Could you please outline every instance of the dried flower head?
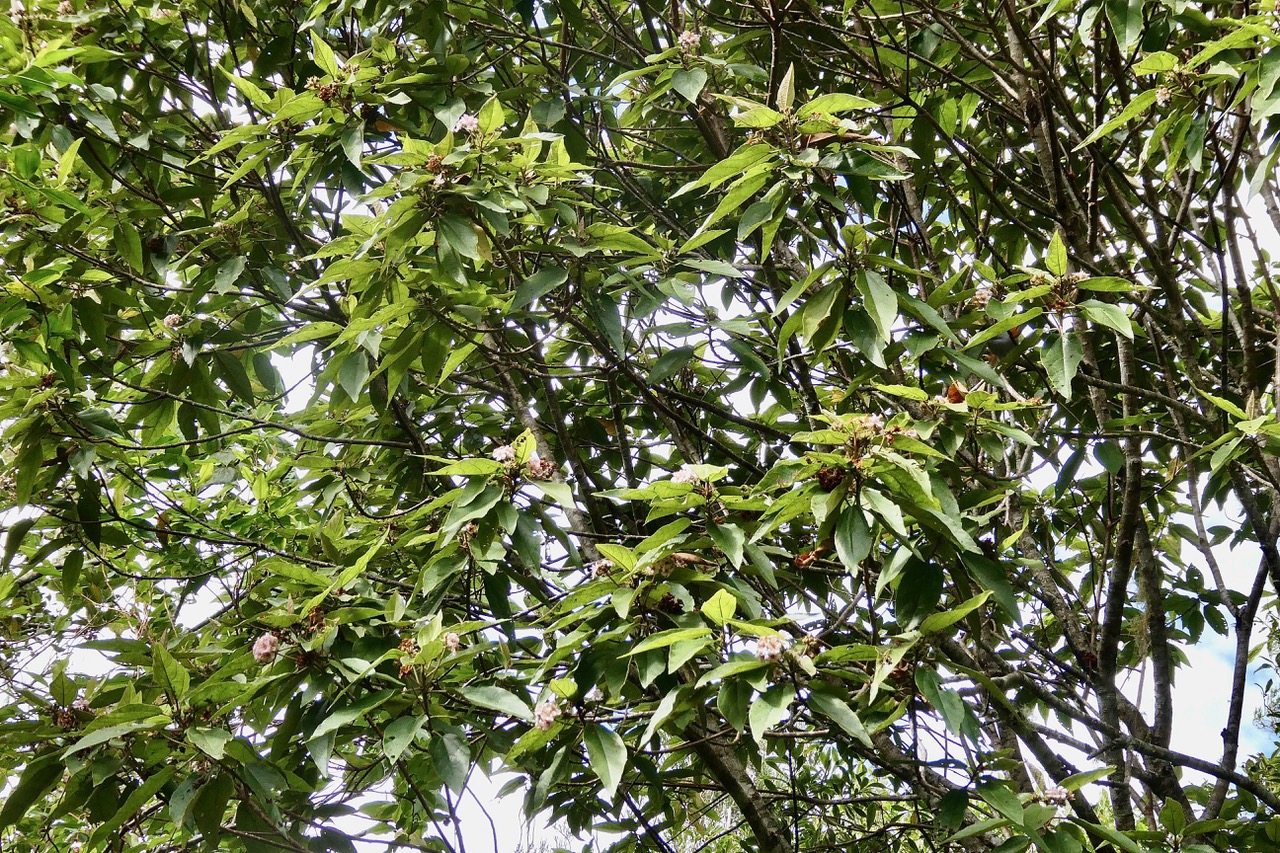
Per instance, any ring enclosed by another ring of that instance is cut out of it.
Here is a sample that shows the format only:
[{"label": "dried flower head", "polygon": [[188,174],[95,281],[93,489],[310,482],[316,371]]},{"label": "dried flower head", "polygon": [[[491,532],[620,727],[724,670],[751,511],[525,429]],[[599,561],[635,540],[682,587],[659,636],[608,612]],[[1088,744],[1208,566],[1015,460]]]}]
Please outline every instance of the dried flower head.
[{"label": "dried flower head", "polygon": [[542,731],[547,731],[552,727],[555,721],[563,713],[556,699],[552,698],[540,703],[536,708],[534,712],[534,721],[537,728]]},{"label": "dried flower head", "polygon": [[278,653],[279,639],[274,633],[264,633],[255,642],[252,648],[253,657],[258,663],[264,665],[273,661]]},{"label": "dried flower head", "polygon": [[553,461],[536,458],[529,462],[528,467],[528,475],[531,479],[545,481],[550,481],[558,470],[558,466]]}]

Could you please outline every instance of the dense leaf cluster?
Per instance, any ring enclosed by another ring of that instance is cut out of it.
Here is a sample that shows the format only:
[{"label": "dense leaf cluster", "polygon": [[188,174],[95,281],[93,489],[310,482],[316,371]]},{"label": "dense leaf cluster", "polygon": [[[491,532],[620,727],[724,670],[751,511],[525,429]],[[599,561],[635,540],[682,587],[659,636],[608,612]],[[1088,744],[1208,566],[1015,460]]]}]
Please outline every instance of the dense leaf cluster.
[{"label": "dense leaf cluster", "polygon": [[[1280,589],[1280,302],[1271,255],[1280,225],[1276,136],[1280,99],[1280,38],[1274,9],[1137,0],[752,2],[266,2],[262,0],[18,0],[0,26],[0,415],[4,565],[0,575],[0,841],[7,850],[246,850],[459,850],[458,802],[478,774],[513,770],[526,810],[623,850],[1231,851],[1280,845],[1280,759],[1242,754],[1249,656]],[[1193,755],[1174,748],[1173,683],[1188,649],[1221,635],[1236,646],[1221,736],[1205,734]]]}]

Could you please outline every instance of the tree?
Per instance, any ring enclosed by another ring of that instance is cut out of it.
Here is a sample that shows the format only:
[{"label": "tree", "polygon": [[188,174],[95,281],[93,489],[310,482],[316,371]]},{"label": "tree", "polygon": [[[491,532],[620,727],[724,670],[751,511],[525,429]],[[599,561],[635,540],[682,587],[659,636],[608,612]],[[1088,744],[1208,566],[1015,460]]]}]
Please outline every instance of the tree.
[{"label": "tree", "polygon": [[[3,237],[3,665],[0,753],[8,778],[0,835],[9,850],[247,850],[457,849],[456,804],[477,773],[515,771],[528,813],[605,834],[616,849],[1182,851],[1262,850],[1280,842],[1280,758],[1240,750],[1250,654],[1280,591],[1280,306],[1271,254],[1280,220],[1275,168],[1280,46],[1273,8],[1131,2],[678,2],[276,3],[259,0],[20,0],[0,23]],[[1219,634],[1237,648],[1222,730],[1193,755],[1173,749],[1173,682],[1189,648]],[[1254,568],[1221,566],[1227,546]]]}]

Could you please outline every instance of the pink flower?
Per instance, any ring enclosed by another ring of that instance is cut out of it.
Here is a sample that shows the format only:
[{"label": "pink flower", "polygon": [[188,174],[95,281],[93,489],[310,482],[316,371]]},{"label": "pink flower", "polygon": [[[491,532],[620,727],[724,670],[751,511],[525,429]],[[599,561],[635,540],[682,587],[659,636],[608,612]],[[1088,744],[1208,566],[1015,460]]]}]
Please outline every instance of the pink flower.
[{"label": "pink flower", "polygon": [[464,113],[456,122],[454,128],[455,133],[473,133],[479,130],[479,121],[477,117],[468,113]]},{"label": "pink flower", "polygon": [[1073,798],[1072,792],[1062,787],[1055,787],[1055,788],[1045,791],[1041,798],[1047,803],[1053,805],[1064,805]]},{"label": "pink flower", "polygon": [[461,640],[458,633],[450,631],[445,634],[443,638],[443,644],[446,650],[451,654],[455,654],[461,649]]},{"label": "pink flower", "polygon": [[553,698],[539,704],[536,708],[534,714],[534,721],[537,728],[542,731],[547,731],[552,727],[555,721],[562,713],[561,709],[557,701]]},{"label": "pink flower", "polygon": [[183,322],[183,317],[179,314],[174,313],[166,316],[163,320],[163,325],[169,329],[173,329]]},{"label": "pink flower", "polygon": [[680,34],[678,38],[678,44],[681,50],[688,52],[692,52],[698,48],[700,41],[700,37],[695,31],[687,30]]},{"label": "pink flower", "polygon": [[756,654],[759,659],[763,661],[770,661],[780,659],[787,646],[785,639],[779,635],[769,635],[760,638],[757,642]]},{"label": "pink flower", "polygon": [[504,464],[515,460],[515,452],[513,446],[504,444],[494,449],[491,454],[492,459]]},{"label": "pink flower", "polygon": [[259,663],[264,665],[273,661],[278,651],[279,643],[279,638],[271,633],[264,633],[255,642],[252,649],[252,653],[255,660]]}]

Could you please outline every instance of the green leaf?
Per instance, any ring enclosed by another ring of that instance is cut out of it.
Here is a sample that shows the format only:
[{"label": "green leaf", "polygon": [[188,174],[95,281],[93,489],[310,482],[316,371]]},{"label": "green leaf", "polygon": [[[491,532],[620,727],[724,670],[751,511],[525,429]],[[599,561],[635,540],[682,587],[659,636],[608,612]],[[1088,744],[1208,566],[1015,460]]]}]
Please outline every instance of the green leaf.
[{"label": "green leaf", "polygon": [[988,781],[977,784],[977,794],[999,814],[1019,825],[1023,824],[1024,810],[1018,797],[1004,782],[996,781]]},{"label": "green leaf", "polygon": [[106,840],[115,836],[119,829],[168,784],[170,780],[178,770],[177,766],[163,766],[145,779],[142,784],[132,791],[112,817],[95,829],[89,843],[89,848],[97,848]]},{"label": "green leaf", "polygon": [[732,118],[736,126],[740,127],[760,129],[773,127],[785,120],[782,114],[768,107],[759,107],[748,111],[735,114]]},{"label": "green leaf", "polygon": [[940,598],[944,580],[941,568],[933,563],[927,562],[913,556],[909,560],[898,584],[894,598],[895,614],[899,623],[905,628],[912,628],[921,623],[935,608]]},{"label": "green leaf", "polygon": [[1116,443],[1109,441],[1102,441],[1095,445],[1093,452],[1094,457],[1110,474],[1115,475],[1121,471],[1125,463],[1124,453]]},{"label": "green leaf", "polygon": [[511,303],[511,309],[515,310],[523,308],[563,285],[568,279],[567,271],[560,267],[544,267],[523,281],[516,291]]},{"label": "green leaf", "polygon": [[681,628],[671,629],[659,632],[647,638],[628,651],[625,656],[629,657],[657,649],[669,647],[675,643],[688,640],[702,639],[710,636],[711,630],[703,626],[689,628]]},{"label": "green leaf", "polygon": [[441,736],[433,737],[429,749],[433,765],[451,792],[459,796],[464,792],[467,779],[471,769],[470,748],[466,738],[455,732],[450,732]]},{"label": "green leaf", "polygon": [[1164,51],[1158,51],[1148,54],[1132,66],[1132,72],[1137,75],[1155,74],[1170,71],[1177,67],[1179,62],[1176,56]]},{"label": "green leaf", "polygon": [[412,743],[428,719],[424,714],[423,716],[407,716],[399,717],[389,723],[383,730],[383,741],[382,746],[383,754],[392,762],[398,761],[405,751]]},{"label": "green leaf", "polygon": [[797,114],[802,118],[808,118],[812,113],[835,114],[857,110],[869,110],[878,108],[878,104],[865,98],[846,93],[829,93],[818,97],[797,109]]},{"label": "green leaf", "polygon": [[233,738],[231,732],[221,728],[214,728],[206,726],[195,726],[187,729],[185,736],[187,741],[201,750],[215,760],[220,760],[224,757],[227,745]]},{"label": "green leaf", "polygon": [[88,733],[74,744],[66,749],[62,754],[64,758],[93,747],[137,731],[159,728],[168,722],[168,717],[157,715],[148,715],[146,718],[96,729]]},{"label": "green leaf", "polygon": [[0,808],[0,830],[17,824],[31,807],[48,793],[63,776],[64,766],[54,751],[33,758],[27,762],[16,784],[7,793],[4,804]]},{"label": "green leaf", "polygon": [[891,339],[892,331],[897,316],[898,308],[897,296],[881,274],[873,270],[866,270],[857,277],[858,288],[865,300],[870,314],[883,341],[887,342]]},{"label": "green leaf", "polygon": [[1054,391],[1069,401],[1072,396],[1072,383],[1083,357],[1082,347],[1077,335],[1069,331],[1064,331],[1046,347],[1040,351],[1041,362],[1046,371],[1050,384]]},{"label": "green leaf", "polygon": [[338,373],[338,384],[353,403],[358,401],[370,374],[367,356],[363,350],[350,352],[343,356]]},{"label": "green leaf", "polygon": [[467,701],[476,706],[501,713],[517,719],[530,720],[533,714],[526,701],[506,689],[492,685],[476,685],[462,688],[460,692]]},{"label": "green leaf", "polygon": [[478,237],[472,224],[464,218],[456,214],[444,214],[438,222],[439,236],[454,252],[465,258],[477,261],[480,257],[478,249],[479,243]]},{"label": "green leaf", "polygon": [[923,634],[939,633],[960,621],[970,613],[982,606],[992,594],[990,590],[986,590],[952,609],[931,615],[922,622],[918,630]]},{"label": "green leaf", "polygon": [[315,62],[324,73],[334,78],[338,78],[342,73],[333,50],[327,44],[323,39],[319,38],[314,30],[310,34],[312,49],[312,56]]},{"label": "green leaf", "polygon": [[809,706],[830,719],[848,734],[856,739],[869,749],[875,747],[864,724],[847,702],[835,695],[824,691],[814,683],[808,701]]},{"label": "green leaf", "polygon": [[795,92],[794,78],[795,70],[793,63],[788,68],[779,84],[776,99],[778,109],[784,113],[789,113],[794,102]]},{"label": "green leaf", "polygon": [[737,599],[726,590],[720,589],[700,607],[700,612],[717,625],[722,626],[735,616],[737,605]]},{"label": "green leaf", "polygon": [[[1078,150],[1089,145],[1120,127],[1143,115],[1155,104],[1158,93],[1156,89],[1148,89],[1135,96],[1120,114],[1100,126],[1073,150]],[[1124,3],[1130,0],[1111,0],[1112,3],[1119,2]],[[1142,0],[1131,0],[1140,4]]]},{"label": "green leaf", "polygon": [[728,523],[718,524],[711,521],[708,525],[708,532],[718,548],[723,552],[735,570],[740,569],[743,562],[746,537],[743,531],[736,525]]},{"label": "green leaf", "polygon": [[861,508],[849,503],[841,512],[834,531],[834,538],[837,555],[845,568],[854,573],[861,571],[862,563],[870,553],[874,540],[874,535]]},{"label": "green leaf", "polygon": [[696,104],[699,96],[708,81],[708,74],[700,68],[684,69],[675,71],[672,76],[672,87],[688,101]]},{"label": "green leaf", "polygon": [[962,727],[966,718],[966,710],[963,700],[959,694],[942,686],[936,673],[925,666],[917,666],[915,670],[915,682],[923,697],[939,712],[948,730],[957,737],[962,735]]},{"label": "green leaf", "polygon": [[362,163],[364,140],[364,124],[360,122],[347,127],[340,136],[340,143],[347,160],[358,170],[362,168]]},{"label": "green leaf", "polygon": [[1130,319],[1120,307],[1095,300],[1085,300],[1077,305],[1085,316],[1094,322],[1113,329],[1132,341],[1134,335]]},{"label": "green leaf", "polygon": [[329,733],[351,724],[396,695],[396,691],[387,689],[371,694],[359,700],[332,711],[325,719],[320,722],[307,738],[309,740],[316,740]]},{"label": "green leaf", "polygon": [[594,724],[587,727],[584,737],[591,769],[603,783],[607,799],[614,802],[617,789],[622,780],[627,760],[627,750],[622,738],[615,732],[600,724]]},{"label": "green leaf", "polygon": [[244,256],[237,256],[222,262],[218,267],[215,274],[215,290],[221,293],[230,292],[246,267],[247,261]]},{"label": "green leaf", "polygon": [[1086,822],[1075,818],[1071,818],[1072,822],[1082,827],[1088,832],[1130,853],[1144,853],[1143,847],[1123,833],[1109,826],[1105,825]]},{"label": "green leaf", "polygon": [[1057,228],[1054,232],[1049,245],[1046,261],[1046,269],[1055,276],[1064,276],[1068,269],[1068,255],[1061,229]]},{"label": "green leaf", "polygon": [[186,670],[171,654],[163,644],[157,643],[153,649],[153,663],[156,680],[164,691],[176,702],[181,702],[186,696],[190,687],[190,677]]},{"label": "green leaf", "polygon": [[759,696],[751,703],[748,715],[751,732],[757,743],[763,744],[767,732],[778,724],[787,714],[790,706],[796,697],[796,690],[788,684],[775,684]]},{"label": "green leaf", "polygon": [[654,363],[648,374],[648,383],[653,386],[661,385],[686,366],[695,353],[695,348],[690,346],[681,346],[662,354]]}]

